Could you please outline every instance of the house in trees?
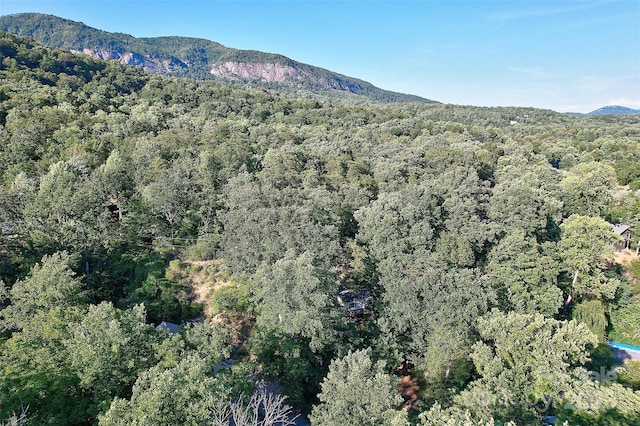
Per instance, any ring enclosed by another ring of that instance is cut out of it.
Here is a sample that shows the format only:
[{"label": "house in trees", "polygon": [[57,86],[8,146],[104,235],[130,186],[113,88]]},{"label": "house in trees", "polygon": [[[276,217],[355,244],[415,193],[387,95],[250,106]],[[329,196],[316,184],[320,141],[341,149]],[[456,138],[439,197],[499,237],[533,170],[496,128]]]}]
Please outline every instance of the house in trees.
[{"label": "house in trees", "polygon": [[7,239],[14,239],[18,237],[14,229],[14,224],[9,222],[2,222],[4,223],[0,223],[0,240],[4,238]]},{"label": "house in trees", "polygon": [[113,198],[109,198],[107,201],[106,205],[110,215],[111,219],[115,221],[119,221],[122,220],[123,214],[123,212],[119,205],[117,200]]},{"label": "house in trees", "polygon": [[165,331],[171,335],[176,333],[180,331],[180,326],[171,322],[163,321],[156,328],[156,329]]},{"label": "house in trees", "polygon": [[357,293],[352,290],[344,290],[340,292],[337,298],[339,303],[348,313],[353,314],[364,312],[369,304],[373,301],[373,295],[369,290],[365,289],[358,293]]},{"label": "house in trees", "polygon": [[624,224],[614,224],[613,228],[616,233],[622,237],[622,241],[615,243],[614,246],[616,253],[626,249],[630,249],[631,245],[632,233],[629,226]]},{"label": "house in trees", "polygon": [[4,223],[0,223],[0,235],[11,236],[15,236],[15,234],[13,231],[13,224],[9,222],[2,222]]}]

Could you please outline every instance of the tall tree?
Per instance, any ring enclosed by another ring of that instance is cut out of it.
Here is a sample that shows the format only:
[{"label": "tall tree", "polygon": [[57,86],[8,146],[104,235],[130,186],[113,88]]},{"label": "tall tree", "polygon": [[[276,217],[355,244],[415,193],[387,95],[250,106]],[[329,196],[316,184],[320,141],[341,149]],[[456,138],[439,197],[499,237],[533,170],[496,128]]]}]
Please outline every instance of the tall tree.
[{"label": "tall tree", "polygon": [[504,313],[496,310],[478,319],[478,330],[481,340],[474,345],[471,356],[480,378],[471,383],[468,388],[454,398],[456,404],[472,413],[476,418],[488,420],[492,416],[497,419],[529,422],[535,420],[536,410],[551,403],[552,399],[575,387],[577,383],[588,380],[587,372],[579,366],[587,361],[589,350],[597,344],[597,339],[585,325],[575,321],[563,322],[546,318],[539,314]]},{"label": "tall tree", "polygon": [[640,425],[640,393],[618,383],[602,383],[598,381],[584,380],[566,391],[555,405],[557,421],[570,424],[595,426],[618,425]]},{"label": "tall tree", "polygon": [[156,357],[160,359],[160,365],[168,367],[174,366],[183,358],[192,353],[196,353],[213,368],[217,364],[228,358],[231,354],[232,347],[228,344],[229,338],[229,331],[221,325],[213,325],[206,322],[191,325],[186,325],[181,333],[176,333],[164,339],[160,344],[154,345],[154,349],[156,353]]},{"label": "tall tree", "polygon": [[490,218],[508,228],[522,230],[529,235],[544,235],[550,222],[559,221],[561,214],[561,203],[545,191],[532,185],[521,178],[500,183],[493,188],[490,205],[488,213]]},{"label": "tall tree", "polygon": [[[172,244],[178,232],[182,228],[193,233],[193,228],[197,229],[197,224],[192,223],[198,209],[196,195],[199,190],[199,167],[196,160],[192,160],[188,158],[180,158],[171,162],[169,166],[160,170],[156,178],[142,189],[142,195],[145,202],[151,207],[151,211],[165,222],[169,229],[168,235],[160,235],[170,237]],[[162,228],[158,231],[162,232]]]},{"label": "tall tree", "polygon": [[311,254],[306,252],[300,255],[291,250],[273,265],[265,264],[259,268],[254,277],[256,299],[258,310],[256,325],[252,339],[252,351],[265,366],[264,371],[269,378],[279,380],[294,404],[299,405],[313,394],[317,393],[317,386],[324,373],[326,366],[342,337],[339,333],[345,329],[344,315],[335,298],[338,292],[338,284],[335,275],[321,268],[314,266]]},{"label": "tall tree", "polygon": [[522,230],[529,236],[536,236],[540,241],[552,238],[555,228],[562,218],[562,204],[560,200],[559,189],[560,172],[547,165],[532,164],[527,162],[527,158],[520,155],[511,155],[500,158],[499,163],[500,167],[496,172],[497,183],[493,188],[488,210],[488,217],[510,230]]},{"label": "tall tree", "polygon": [[74,307],[54,307],[33,312],[26,321],[21,323],[21,331],[14,331],[8,339],[0,343],[0,412],[2,416],[11,412],[20,412],[22,407],[28,407],[29,422],[33,424],[52,425],[67,425],[80,424],[92,421],[89,409],[91,402],[82,391],[78,377],[74,374],[69,355],[64,343],[70,337],[69,330],[70,325],[79,322],[83,314],[82,308]]},{"label": "tall tree", "polygon": [[198,425],[211,424],[211,408],[218,399],[227,400],[225,389],[221,387],[221,382],[211,375],[211,368],[208,363],[196,354],[191,354],[178,362],[175,366],[166,369],[159,366],[152,367],[148,371],[144,371],[136,381],[130,399],[115,398],[104,415],[99,416],[99,424],[103,426],[136,424],[165,426],[178,425]]},{"label": "tall tree", "polygon": [[37,312],[45,312],[56,307],[69,307],[82,305],[86,300],[84,289],[80,280],[70,268],[70,255],[66,252],[59,252],[49,256],[45,255],[40,263],[33,266],[28,277],[15,283],[9,292],[10,305],[0,310],[0,325],[6,329],[22,328]]},{"label": "tall tree", "polygon": [[606,334],[606,329],[608,324],[607,317],[605,314],[605,305],[599,300],[585,300],[575,305],[575,306],[572,312],[572,318],[579,322],[583,323],[598,337],[601,342],[605,342]]},{"label": "tall tree", "polygon": [[589,216],[602,216],[612,199],[612,190],[615,186],[616,181],[614,169],[610,166],[601,162],[588,162],[579,164],[570,170],[560,184],[562,189],[565,214],[567,216],[574,214]]},{"label": "tall tree", "polygon": [[612,225],[600,218],[587,216],[572,215],[561,224],[562,238],[558,244],[566,269],[572,276],[571,288],[565,302],[565,308],[577,297],[588,296],[604,300],[610,300],[614,298],[616,290],[620,284],[617,280],[608,278],[603,275],[601,270],[613,256],[613,248],[612,244],[621,238],[613,230]]},{"label": "tall tree", "polygon": [[562,306],[563,296],[557,282],[561,266],[553,243],[539,244],[534,237],[527,236],[524,230],[516,229],[508,234],[490,251],[485,271],[497,293],[499,306],[506,311],[514,311],[522,313],[533,313],[538,312],[548,317],[553,317]]},{"label": "tall tree", "polygon": [[390,361],[397,363],[408,360],[418,368],[438,377],[448,378],[451,366],[460,358],[465,358],[472,340],[474,322],[477,317],[483,315],[488,309],[494,294],[487,281],[477,271],[466,269],[445,271],[442,264],[422,263],[416,260],[412,263],[399,264],[394,276],[382,276],[381,281],[384,291],[378,323],[382,332],[379,338],[381,351],[387,351]]},{"label": "tall tree", "polygon": [[339,236],[340,223],[323,204],[327,197],[332,197],[325,191],[316,194],[295,188],[285,188],[281,190],[262,183],[247,173],[242,173],[228,182],[224,189],[226,209],[221,215],[221,221],[224,231],[222,239],[223,256],[235,272],[245,272],[252,273],[264,262],[270,265],[282,258],[284,253],[291,250],[297,255],[307,252],[311,253],[315,263],[321,264],[326,268],[334,267],[340,253]]},{"label": "tall tree", "polygon": [[94,403],[99,406],[114,397],[128,395],[139,373],[150,367],[155,362],[153,347],[159,340],[158,332],[151,326],[145,323],[145,311],[142,304],[123,311],[106,302],[90,306],[87,313],[78,324],[73,325],[70,330],[70,338],[65,342],[73,370],[80,380],[80,385],[93,395]]},{"label": "tall tree", "polygon": [[413,184],[405,187],[400,191],[380,194],[379,198],[358,211],[355,216],[358,221],[360,228],[358,239],[367,245],[374,257],[379,263],[379,271],[392,266],[401,256],[413,255],[423,257],[427,256],[434,247],[440,229],[443,214],[441,205],[442,201],[438,194],[426,185]]},{"label": "tall tree", "polygon": [[397,379],[386,373],[383,361],[373,362],[371,358],[371,348],[348,353],[344,358],[332,361],[326,378],[322,383],[322,390],[318,397],[320,402],[314,406],[310,418],[314,425],[325,426],[355,424],[364,426],[385,425],[407,425],[406,412],[398,408],[402,401],[396,385]]},{"label": "tall tree", "polygon": [[270,267],[266,265],[260,268],[255,275],[256,295],[259,308],[257,323],[258,327],[285,335],[298,336],[309,339],[311,350],[318,351],[336,341],[336,331],[342,319],[342,313],[333,296],[338,294],[338,283],[334,275],[313,265],[313,259],[308,252],[297,256],[292,251],[288,251],[283,258]]},{"label": "tall tree", "polygon": [[609,335],[610,339],[633,345],[640,345],[640,302],[636,301],[619,309],[612,312],[611,315],[611,329]]},{"label": "tall tree", "polygon": [[103,206],[96,199],[97,194],[87,186],[88,167],[84,159],[78,156],[65,161],[61,161],[50,166],[48,173],[42,177],[38,191],[32,202],[26,205],[24,209],[24,221],[32,240],[39,245],[59,250],[69,248],[81,249],[85,243],[83,232],[83,225],[91,225],[99,214],[95,211]]}]

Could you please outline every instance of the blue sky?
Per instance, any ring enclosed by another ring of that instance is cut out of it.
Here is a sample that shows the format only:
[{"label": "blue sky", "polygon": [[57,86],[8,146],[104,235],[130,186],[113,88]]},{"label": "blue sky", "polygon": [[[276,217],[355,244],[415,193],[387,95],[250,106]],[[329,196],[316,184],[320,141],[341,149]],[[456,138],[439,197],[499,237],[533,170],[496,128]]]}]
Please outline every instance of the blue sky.
[{"label": "blue sky", "polygon": [[366,0],[247,1],[241,0],[139,0],[135,1],[101,0],[46,1],[0,0],[0,14],[35,12],[47,13],[82,22],[95,28],[126,33],[139,37],[178,35],[206,38],[234,48],[251,49],[283,54],[293,59],[366,80],[382,88],[418,95],[448,103],[485,106],[530,106],[565,111],[587,112],[605,105],[623,105],[640,109],[640,0],[604,1],[484,1],[445,1],[425,0],[403,1]]}]

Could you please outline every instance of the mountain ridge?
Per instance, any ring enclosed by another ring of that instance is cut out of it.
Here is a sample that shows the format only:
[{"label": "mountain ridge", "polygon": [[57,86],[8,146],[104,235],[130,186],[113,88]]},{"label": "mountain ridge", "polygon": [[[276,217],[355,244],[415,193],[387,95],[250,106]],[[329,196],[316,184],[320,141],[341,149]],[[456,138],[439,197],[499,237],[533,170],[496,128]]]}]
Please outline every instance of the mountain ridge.
[{"label": "mountain ridge", "polygon": [[636,114],[640,114],[640,110],[638,110],[627,107],[616,105],[608,105],[610,106],[605,106],[590,112],[586,114],[591,116],[598,115],[605,115],[609,114],[620,115]]},{"label": "mountain ridge", "polygon": [[296,89],[305,89],[317,92],[340,91],[364,96],[376,101],[435,103],[435,101],[416,96],[381,89],[365,81],[299,62],[282,55],[251,50],[240,50],[227,47],[217,42],[200,38],[173,36],[138,38],[128,34],[106,31],[90,27],[82,23],[50,15],[35,13],[20,14],[0,16],[0,30],[17,35],[30,37],[52,48],[58,48],[86,54],[98,58],[136,66],[152,72],[202,80],[221,80],[248,83],[255,86],[273,85]]}]

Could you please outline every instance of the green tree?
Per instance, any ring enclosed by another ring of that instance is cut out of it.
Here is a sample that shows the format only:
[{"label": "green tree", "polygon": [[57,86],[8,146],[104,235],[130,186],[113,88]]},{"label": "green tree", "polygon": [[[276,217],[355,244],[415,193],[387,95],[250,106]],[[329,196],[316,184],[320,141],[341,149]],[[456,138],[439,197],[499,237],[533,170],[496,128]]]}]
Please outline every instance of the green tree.
[{"label": "green tree", "polygon": [[605,335],[608,322],[605,313],[605,308],[602,302],[598,300],[588,300],[580,303],[575,306],[572,312],[572,319],[583,323],[598,337],[601,342],[605,342]]},{"label": "green tree", "polygon": [[86,299],[81,281],[70,268],[70,255],[66,252],[59,252],[49,256],[45,255],[40,262],[32,267],[28,277],[15,283],[9,292],[10,305],[0,311],[1,326],[6,329],[22,328],[38,312],[45,312],[55,307],[70,307],[83,305]]},{"label": "green tree", "polygon": [[193,221],[198,209],[197,200],[197,194],[199,190],[199,166],[196,160],[185,158],[175,159],[169,166],[160,170],[154,180],[142,189],[143,200],[150,206],[152,213],[165,221],[169,228],[169,236],[173,244],[177,232],[183,229],[193,232],[196,225]]},{"label": "green tree", "polygon": [[216,364],[221,362],[231,355],[231,347],[228,343],[229,339],[229,331],[221,325],[213,325],[206,322],[190,325],[186,325],[182,332],[171,335],[155,346],[156,355],[160,360],[159,366],[171,367],[175,365],[183,358],[192,353],[196,353],[212,367]]},{"label": "green tree", "polygon": [[612,190],[615,186],[616,179],[614,169],[610,166],[601,162],[588,162],[579,164],[570,170],[560,184],[562,192],[562,198],[564,205],[565,215],[569,216],[573,214],[588,216],[602,216],[612,199]]},{"label": "green tree", "polygon": [[64,342],[69,338],[69,325],[79,322],[84,312],[76,307],[53,307],[46,310],[40,310],[30,315],[27,322],[22,323],[21,330],[13,332],[7,340],[0,343],[0,412],[3,416],[12,412],[20,412],[23,407],[29,407],[28,414],[29,423],[45,425],[69,425],[80,424],[91,420],[88,411],[90,401],[86,397],[82,391],[78,377],[74,374]]},{"label": "green tree", "polygon": [[254,277],[256,302],[258,313],[256,324],[251,340],[252,344],[252,351],[263,365],[265,374],[271,379],[279,380],[293,404],[300,406],[304,401],[317,393],[317,386],[326,368],[323,364],[328,363],[342,338],[339,333],[345,329],[343,313],[336,301],[335,296],[338,292],[338,284],[335,275],[313,265],[312,256],[308,253],[297,255],[292,251],[288,251],[284,257],[271,266],[265,265],[259,268]]},{"label": "green tree", "polygon": [[614,311],[610,314],[611,325],[611,329],[609,333],[609,339],[633,345],[640,345],[640,301],[636,301],[632,303]]},{"label": "green tree", "polygon": [[491,219],[510,229],[518,229],[523,231],[528,235],[544,235],[549,223],[559,222],[561,215],[561,203],[543,188],[538,188],[523,179],[517,179],[497,184],[493,189],[488,214]]},{"label": "green tree", "polygon": [[556,285],[561,266],[553,244],[539,244],[534,237],[527,236],[523,230],[516,229],[506,235],[491,251],[488,256],[488,262],[485,271],[497,293],[499,306],[506,311],[514,311],[522,313],[533,313],[538,312],[548,317],[552,317],[558,313],[563,301],[562,290]]},{"label": "green tree", "polygon": [[35,179],[29,178],[26,173],[20,171],[13,179],[9,188],[5,191],[0,191],[0,220],[5,223],[10,223],[13,227],[17,227],[24,221],[24,210],[25,206],[32,202],[37,189],[37,184]]},{"label": "green tree", "polygon": [[145,311],[143,306],[139,305],[127,310],[121,310],[106,302],[96,305],[92,305],[79,323],[72,326],[70,330],[70,338],[65,341],[73,370],[80,380],[80,385],[93,395],[94,402],[99,408],[116,396],[128,396],[132,385],[140,372],[150,367],[155,361],[153,346],[159,339],[158,331],[153,327],[145,323]]},{"label": "green tree", "polygon": [[122,221],[124,213],[128,210],[128,204],[134,190],[133,185],[133,174],[131,160],[117,150],[113,150],[103,165],[96,170],[92,176],[93,179],[97,180],[99,190],[104,198],[102,202],[111,202],[117,209],[118,219]]},{"label": "green tree", "polygon": [[[429,426],[438,426],[442,425],[453,426],[495,426],[496,423],[493,417],[481,420],[473,415],[469,410],[465,410],[455,406],[444,409],[442,408],[441,404],[436,402],[429,410],[420,414],[420,420],[422,425]],[[506,423],[499,422],[498,424],[505,426],[516,426],[516,422],[510,421]]]},{"label": "green tree", "polygon": [[560,199],[559,181],[561,176],[560,172],[545,164],[535,164],[527,158],[530,154],[518,152],[501,157],[498,162],[499,167],[495,174],[496,182],[489,204],[488,215],[491,219],[512,230],[518,229],[523,231],[529,236],[535,236],[541,241],[549,239],[553,239],[556,225],[562,219],[562,203]]},{"label": "green tree", "polygon": [[486,312],[493,297],[493,293],[486,279],[480,276],[477,271],[466,269],[446,271],[442,265],[416,262],[405,265],[398,263],[394,276],[381,276],[381,285],[385,288],[378,322],[381,332],[378,346],[387,356],[393,364],[408,360],[418,368],[427,372],[433,376],[447,379],[452,366],[459,358],[465,358],[472,341],[474,320]]},{"label": "green tree", "polygon": [[612,244],[621,238],[613,231],[612,226],[602,219],[588,216],[572,215],[561,224],[562,238],[558,244],[567,271],[573,275],[570,291],[565,302],[565,307],[569,305],[574,299],[585,296],[589,296],[603,300],[610,300],[614,298],[616,290],[620,284],[617,280],[607,278],[600,271],[613,256],[613,249]]},{"label": "green tree", "polygon": [[80,393],[79,382],[72,372],[64,342],[69,336],[68,326],[80,320],[85,298],[81,282],[70,269],[70,257],[65,251],[42,257],[42,262],[32,266],[29,276],[16,282],[8,293],[11,304],[0,311],[3,327],[13,331],[9,339],[2,343],[0,351],[0,396],[0,406],[3,411],[16,410],[23,404],[31,406],[30,419],[45,424],[72,424],[86,420],[86,401]]},{"label": "green tree", "polygon": [[91,191],[88,185],[88,168],[84,159],[78,156],[65,161],[61,161],[50,166],[48,173],[42,177],[38,191],[35,195],[33,201],[25,206],[24,211],[25,226],[34,242],[39,245],[59,250],[68,247],[79,249],[84,246],[83,225],[87,226],[93,224],[99,214],[96,210],[103,209],[101,204],[105,200],[96,200],[97,193]]},{"label": "green tree", "polygon": [[397,258],[406,255],[425,256],[434,248],[442,216],[441,199],[435,192],[425,185],[408,185],[400,191],[380,194],[378,199],[358,211],[355,216],[358,221],[360,228],[358,239],[367,245],[373,255],[380,263],[379,270],[384,270],[388,264],[393,264]]},{"label": "green tree", "polygon": [[640,390],[640,360],[627,360],[624,364],[621,369],[618,370],[618,379],[620,383],[635,390],[636,392]]},{"label": "green tree", "polygon": [[574,388],[577,383],[588,380],[586,370],[580,367],[588,358],[589,349],[597,344],[597,339],[584,324],[574,321],[564,322],[546,318],[539,314],[522,314],[511,312],[507,314],[495,310],[478,320],[478,330],[481,340],[474,345],[471,356],[480,378],[472,382],[467,389],[454,398],[456,405],[471,412],[476,418],[487,420],[492,416],[497,419],[530,422],[535,420],[536,410],[549,405],[556,396]]},{"label": "green tree", "polygon": [[312,401],[319,391],[319,384],[326,373],[329,361],[334,352],[328,349],[320,353],[312,351],[309,346],[309,339],[300,337],[277,334],[273,331],[266,331],[255,328],[252,333],[250,344],[252,354],[262,367],[262,373],[266,380],[277,381],[282,387],[293,405],[304,411],[308,411],[308,401]]},{"label": "green tree", "polygon": [[398,408],[402,400],[396,386],[397,379],[385,372],[384,362],[380,361],[374,363],[371,358],[371,348],[348,353],[344,358],[332,361],[327,376],[322,383],[322,390],[318,397],[319,403],[314,406],[310,418],[313,424],[321,426],[345,425],[349,424],[366,425],[407,425],[406,412]]},{"label": "green tree", "polygon": [[264,262],[270,266],[291,249],[297,256],[305,252],[311,253],[315,262],[322,265],[326,268],[334,266],[340,253],[339,238],[340,220],[326,206],[331,204],[332,195],[324,190],[306,192],[295,188],[276,189],[267,184],[262,184],[247,173],[242,173],[228,182],[224,189],[226,208],[220,218],[224,231],[221,243],[223,247],[222,255],[234,271],[252,273]]},{"label": "green tree", "polygon": [[587,380],[577,384],[563,393],[556,404],[557,421],[583,426],[628,425],[640,425],[640,393],[617,383],[603,384],[598,381]]},{"label": "green tree", "polygon": [[334,298],[338,291],[338,282],[332,274],[314,266],[311,254],[305,253],[298,256],[289,250],[284,257],[271,266],[264,265],[255,274],[255,292],[259,309],[257,326],[266,330],[273,330],[280,334],[292,336],[299,336],[309,339],[310,348],[315,352],[336,341],[336,331],[341,320],[341,311]]},{"label": "green tree", "polygon": [[104,415],[99,416],[99,424],[103,426],[118,425],[152,425],[163,426],[182,425],[191,426],[211,424],[211,408],[218,400],[227,401],[229,396],[221,381],[211,375],[211,368],[206,361],[196,354],[190,354],[171,368],[156,366],[144,371],[136,381],[130,399],[115,398]]},{"label": "green tree", "polygon": [[[460,158],[455,160],[462,163],[448,168],[430,184],[442,200],[443,216],[443,230],[448,234],[460,236],[466,240],[469,247],[476,259],[481,259],[485,253],[487,245],[495,240],[498,228],[495,224],[485,219],[489,207],[490,195],[489,182],[485,181],[480,178],[476,169],[475,160],[467,160],[465,154],[460,154]],[[476,263],[463,265],[472,266]],[[467,161],[471,164],[464,164]]]}]

